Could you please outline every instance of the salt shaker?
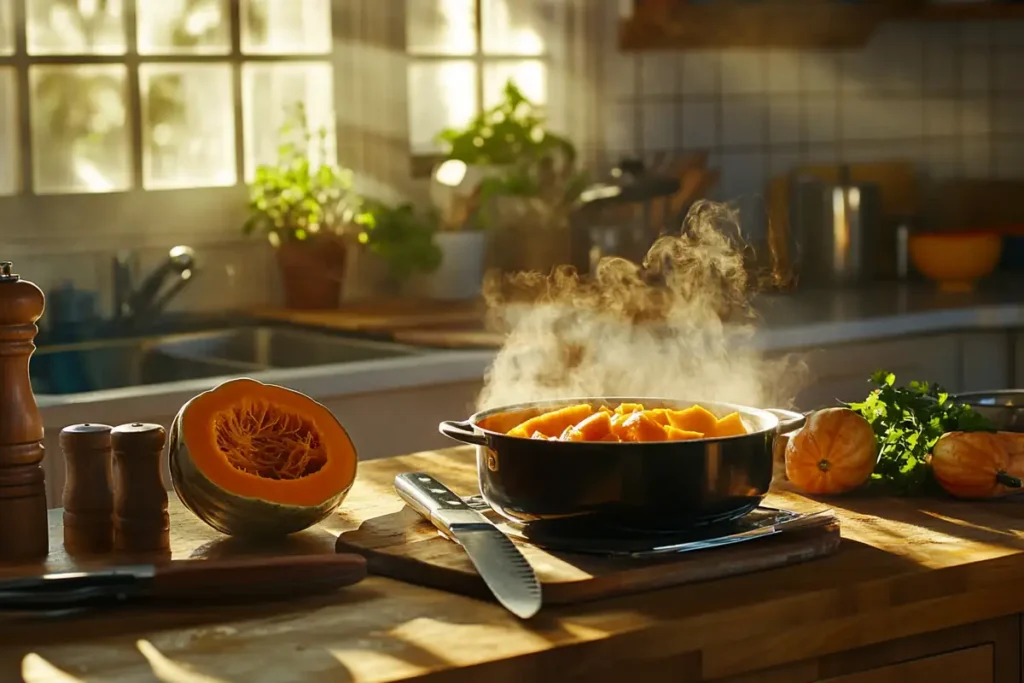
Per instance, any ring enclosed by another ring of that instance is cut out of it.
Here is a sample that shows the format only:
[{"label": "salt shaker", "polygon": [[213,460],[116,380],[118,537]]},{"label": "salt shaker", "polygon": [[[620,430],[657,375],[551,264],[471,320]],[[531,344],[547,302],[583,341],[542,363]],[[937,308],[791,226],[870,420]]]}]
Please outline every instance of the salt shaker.
[{"label": "salt shaker", "polygon": [[114,427],[111,436],[115,471],[114,492],[114,547],[116,551],[137,552],[169,551],[169,519],[167,509],[168,499],[161,475],[161,455],[166,439],[165,429],[157,424],[132,423]]},{"label": "salt shaker", "polygon": [[39,287],[13,274],[11,262],[0,262],[0,562],[30,562],[44,559],[48,553],[48,526],[44,471],[41,465],[44,455],[42,419],[33,393],[29,373],[29,360],[35,349],[34,340],[38,332],[36,323],[44,311],[45,297]]},{"label": "salt shaker", "polygon": [[59,441],[64,458],[66,475],[63,496],[64,515],[63,520],[65,550],[71,555],[107,553],[113,549],[113,492],[111,476],[112,452],[110,426],[98,424],[79,424],[66,427],[61,431]]}]

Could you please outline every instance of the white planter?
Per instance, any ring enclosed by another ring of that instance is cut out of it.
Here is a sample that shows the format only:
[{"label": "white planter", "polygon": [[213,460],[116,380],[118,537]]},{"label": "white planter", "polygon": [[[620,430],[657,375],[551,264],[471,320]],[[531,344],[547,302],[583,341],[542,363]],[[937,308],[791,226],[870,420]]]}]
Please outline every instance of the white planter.
[{"label": "white planter", "polygon": [[483,281],[486,237],[483,231],[467,231],[463,232],[439,232],[434,236],[442,254],[442,262],[438,269],[432,273],[424,275],[417,275],[409,291],[428,298],[446,300],[460,300],[476,298],[480,295]]}]

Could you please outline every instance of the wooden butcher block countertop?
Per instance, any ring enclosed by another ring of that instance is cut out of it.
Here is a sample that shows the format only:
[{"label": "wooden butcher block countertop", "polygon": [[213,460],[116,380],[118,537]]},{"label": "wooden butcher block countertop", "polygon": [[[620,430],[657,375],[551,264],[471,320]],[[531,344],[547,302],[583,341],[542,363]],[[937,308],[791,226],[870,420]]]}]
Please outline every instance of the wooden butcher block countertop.
[{"label": "wooden butcher block countertop", "polygon": [[[1015,661],[1001,644],[996,650],[963,648],[948,636],[952,631],[976,639],[988,638],[994,624],[1019,624],[1014,615],[1024,611],[1024,504],[1017,502],[962,503],[949,500],[845,498],[828,501],[841,518],[843,541],[835,555],[790,567],[593,602],[546,608],[533,620],[523,623],[496,604],[373,576],[332,596],[274,605],[115,611],[73,620],[38,623],[0,622],[0,681],[135,681],[242,682],[335,681],[358,683],[401,681],[516,683],[523,681],[886,681],[904,678],[866,678],[843,668],[870,665],[873,655],[897,642],[919,641],[949,650],[913,672],[947,672],[930,680],[1007,680],[1000,673],[1021,665],[1018,639]],[[335,536],[366,521],[365,512],[392,494],[393,475],[405,471],[429,471],[462,495],[472,492],[476,482],[472,450],[459,448],[362,463],[356,485],[341,511],[322,526],[293,536],[274,553],[333,552]],[[210,531],[172,500],[173,555],[177,558],[204,558],[260,552]],[[74,566],[60,551],[60,511],[53,511],[51,569]],[[781,490],[769,499],[774,505],[807,506],[808,500]],[[959,665],[994,671],[996,676],[950,678]],[[937,630],[947,635],[917,637]]]}]

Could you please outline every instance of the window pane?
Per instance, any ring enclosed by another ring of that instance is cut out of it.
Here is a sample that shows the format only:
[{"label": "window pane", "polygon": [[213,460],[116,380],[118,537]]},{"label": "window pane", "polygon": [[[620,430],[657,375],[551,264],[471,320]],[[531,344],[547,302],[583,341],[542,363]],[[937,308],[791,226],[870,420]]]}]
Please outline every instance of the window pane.
[{"label": "window pane", "polygon": [[19,187],[18,179],[18,170],[19,152],[17,142],[17,127],[16,86],[15,73],[13,68],[0,68],[0,195],[15,193]]},{"label": "window pane", "polygon": [[477,112],[476,66],[470,61],[451,61],[447,62],[415,63],[410,65],[408,74],[410,143],[414,152],[427,153],[436,151],[440,148],[434,141],[435,136],[445,128],[466,125]]},{"label": "window pane", "polygon": [[143,186],[148,189],[157,189],[232,185],[236,182],[234,118],[232,103],[231,71],[228,65],[145,65],[140,65],[140,81],[143,123]]},{"label": "window pane", "polygon": [[552,35],[549,31],[560,23],[559,8],[553,0],[482,0],[481,13],[483,53],[531,56],[539,56],[544,54],[548,48],[546,35]]},{"label": "window pane", "polygon": [[7,55],[12,54],[14,50],[13,19],[13,0],[0,0],[0,54]]},{"label": "window pane", "polygon": [[87,66],[32,66],[29,73],[31,92],[30,100],[34,190],[39,193],[80,192],[107,192],[127,189],[130,185],[129,134],[125,108],[126,68],[120,65],[91,65]]},{"label": "window pane", "polygon": [[64,54],[94,54],[117,55],[126,53],[126,42],[124,20],[125,14],[122,0],[27,0],[27,41],[29,53],[39,55]]},{"label": "window pane", "polygon": [[476,27],[476,12],[474,0],[413,0],[406,3],[406,23],[407,51],[412,54],[471,55],[475,53],[477,48]]},{"label": "window pane", "polygon": [[315,139],[311,142],[309,153],[314,164],[335,162],[337,158],[333,101],[333,68],[326,63],[256,64],[250,63],[243,66],[243,105],[245,152],[245,175],[247,182],[254,177],[256,167],[261,164],[272,163],[276,160],[279,141],[279,130],[285,121],[289,109],[299,102],[304,103],[309,129],[315,134],[323,127],[327,134],[324,143],[325,158],[321,159],[319,141]]},{"label": "window pane", "polygon": [[484,106],[488,108],[499,104],[504,96],[504,91],[507,81],[511,79],[522,92],[525,97],[535,104],[542,105],[547,103],[547,65],[543,62],[536,59],[526,61],[489,63],[484,66],[483,76],[484,86]]},{"label": "window pane", "polygon": [[243,52],[262,54],[325,54],[331,52],[332,38],[330,0],[241,0],[241,17],[242,21],[241,44]]},{"label": "window pane", "polygon": [[138,31],[138,49],[141,54],[227,54],[230,50],[229,24],[230,20],[227,0],[137,0],[136,8]]}]

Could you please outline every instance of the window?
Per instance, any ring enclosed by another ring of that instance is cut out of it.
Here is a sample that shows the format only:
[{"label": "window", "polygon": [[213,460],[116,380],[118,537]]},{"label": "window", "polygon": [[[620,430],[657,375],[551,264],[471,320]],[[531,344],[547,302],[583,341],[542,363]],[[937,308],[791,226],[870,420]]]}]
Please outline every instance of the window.
[{"label": "window", "polygon": [[478,112],[499,103],[506,80],[512,78],[530,100],[552,107],[553,125],[558,128],[557,111],[552,100],[552,79],[558,75],[552,67],[552,56],[564,34],[566,6],[565,0],[409,0],[406,4],[406,48],[409,56],[408,77],[409,135],[413,154],[428,155],[439,151],[434,138],[443,128],[466,125]]},{"label": "window", "polygon": [[[35,194],[89,193],[235,186],[253,176],[256,165],[275,159],[278,130],[290,105],[304,102],[311,127],[325,127],[334,136],[331,0],[0,0],[0,194],[15,194],[23,188]],[[17,141],[27,132],[28,149],[20,149]],[[327,149],[334,162],[335,148]]]}]

